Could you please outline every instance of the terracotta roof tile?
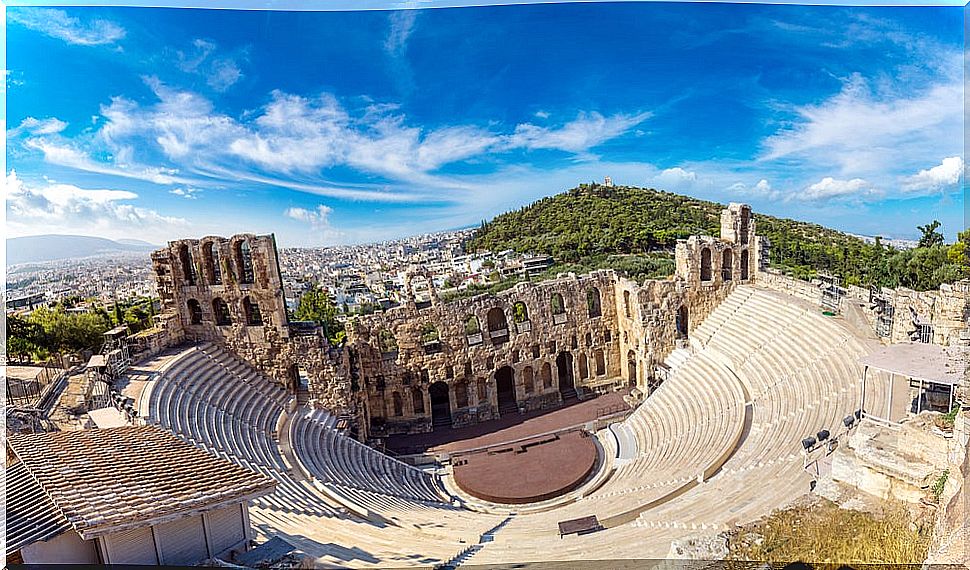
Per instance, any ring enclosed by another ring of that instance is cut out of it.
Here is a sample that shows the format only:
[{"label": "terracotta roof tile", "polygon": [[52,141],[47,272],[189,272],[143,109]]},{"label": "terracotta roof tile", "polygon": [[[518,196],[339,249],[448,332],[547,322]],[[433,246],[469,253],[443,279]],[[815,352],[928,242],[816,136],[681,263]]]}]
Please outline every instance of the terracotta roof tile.
[{"label": "terracotta roof tile", "polygon": [[8,437],[8,444],[65,517],[84,538],[99,536],[117,527],[142,526],[183,511],[197,511],[245,498],[250,498],[271,492],[276,484],[273,480],[211,455],[184,442],[168,432],[154,426],[125,426],[114,428],[32,434],[15,434]]}]

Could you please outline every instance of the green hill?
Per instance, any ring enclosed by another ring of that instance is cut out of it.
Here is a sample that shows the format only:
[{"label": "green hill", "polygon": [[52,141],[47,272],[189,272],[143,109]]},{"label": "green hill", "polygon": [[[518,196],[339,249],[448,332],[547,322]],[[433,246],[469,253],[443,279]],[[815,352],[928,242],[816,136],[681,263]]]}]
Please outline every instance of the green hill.
[{"label": "green hill", "polygon": [[[552,255],[558,264],[551,271],[581,271],[611,266],[637,280],[673,274],[673,248],[678,239],[697,234],[718,235],[723,205],[657,190],[623,186],[607,187],[596,184],[583,184],[578,187],[501,215],[484,224],[465,246],[470,251],[511,249],[520,252]],[[809,278],[821,271],[840,275],[846,284],[900,286],[927,289],[938,287],[940,282],[957,280],[967,268],[947,258],[948,248],[930,239],[930,246],[904,251],[898,251],[880,244],[868,244],[858,238],[815,224],[754,213],[758,233],[771,240],[770,265],[798,278]]]}]

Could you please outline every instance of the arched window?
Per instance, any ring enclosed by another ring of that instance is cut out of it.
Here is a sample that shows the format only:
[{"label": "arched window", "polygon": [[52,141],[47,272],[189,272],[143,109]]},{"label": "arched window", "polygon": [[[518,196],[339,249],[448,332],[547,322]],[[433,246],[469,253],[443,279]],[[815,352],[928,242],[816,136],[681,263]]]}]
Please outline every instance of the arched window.
[{"label": "arched window", "polygon": [[196,285],[197,278],[195,265],[188,247],[186,244],[182,244],[179,248],[179,260],[182,268],[186,283],[189,285]]},{"label": "arched window", "polygon": [[466,316],[464,323],[464,329],[468,345],[471,346],[481,344],[483,340],[483,336],[481,331],[480,322],[477,316],[473,315]]},{"label": "arched window", "polygon": [[488,311],[486,320],[490,338],[496,343],[504,342],[508,340],[508,325],[504,311],[499,307],[494,307]]},{"label": "arched window", "polygon": [[741,272],[740,280],[745,280],[749,279],[749,253],[747,249],[741,251],[740,258],[740,274]]},{"label": "arched window", "polygon": [[528,309],[524,302],[518,300],[513,306],[513,321],[516,323],[521,323],[529,321]]},{"label": "arched window", "polygon": [[243,301],[243,309],[247,325],[254,326],[261,326],[263,322],[260,310],[258,303],[254,302],[247,296]]},{"label": "arched window", "polygon": [[455,399],[456,407],[459,408],[466,408],[469,404],[468,383],[464,380],[460,380],[454,384]]},{"label": "arched window", "polygon": [[601,349],[597,349],[594,354],[595,360],[595,370],[597,376],[601,376],[606,374],[606,369],[604,351]]},{"label": "arched window", "polygon": [[431,323],[425,323],[419,330],[421,344],[426,348],[432,349],[440,347],[440,337],[437,328]]},{"label": "arched window", "polygon": [[701,281],[711,281],[712,277],[712,257],[711,250],[705,246],[701,251],[701,262],[700,275]]},{"label": "arched window", "polygon": [[542,383],[544,389],[548,389],[552,387],[553,380],[552,379],[551,365],[548,362],[544,362],[540,370],[540,376]]},{"label": "arched window", "polygon": [[627,318],[632,318],[631,297],[630,291],[626,290],[623,292],[624,306],[625,314]]},{"label": "arched window", "polygon": [[748,237],[751,213],[750,208],[746,207],[743,207],[740,212],[740,222],[739,226],[740,240],[740,245],[748,245]]},{"label": "arched window", "polygon": [[577,358],[579,365],[579,374],[581,379],[587,379],[589,376],[588,362],[585,354],[579,354]]},{"label": "arched window", "polygon": [[599,317],[602,314],[600,292],[596,287],[592,287],[587,290],[587,306],[590,319],[591,318]]},{"label": "arched window", "polygon": [[203,261],[205,268],[206,280],[211,285],[222,285],[222,276],[219,255],[212,242],[208,242],[203,245]]},{"label": "arched window", "polygon": [[212,300],[213,312],[215,316],[216,324],[220,326],[224,326],[231,325],[231,318],[228,305],[225,301],[220,298],[216,298]]},{"label": "arched window", "polygon": [[722,280],[728,281],[732,280],[733,257],[732,249],[728,248],[723,251],[721,268],[722,274]]},{"label": "arched window", "polygon": [[399,417],[403,415],[403,401],[400,393],[396,391],[392,393],[392,402],[393,416]]},{"label": "arched window", "polygon": [[240,283],[245,284],[250,284],[254,283],[254,273],[253,264],[249,240],[242,240],[235,243],[234,249],[237,272]]},{"label": "arched window", "polygon": [[532,367],[526,366],[522,372],[523,384],[525,393],[529,394],[533,393],[535,388],[534,383],[534,373]]},{"label": "arched window", "polygon": [[387,354],[396,354],[398,351],[398,347],[395,336],[390,330],[384,329],[379,334],[379,340],[382,353]]},{"label": "arched window", "polygon": [[425,411],[424,398],[424,394],[422,390],[418,387],[414,387],[411,389],[412,403],[412,409],[415,414],[423,414]]},{"label": "arched window", "polygon": [[203,316],[201,306],[197,300],[193,299],[190,299],[187,301],[187,305],[190,316],[190,320],[191,324],[196,325],[201,324]]},{"label": "arched window", "polygon": [[554,293],[551,299],[551,309],[553,315],[564,314],[566,310],[564,301],[562,295],[558,293]]}]

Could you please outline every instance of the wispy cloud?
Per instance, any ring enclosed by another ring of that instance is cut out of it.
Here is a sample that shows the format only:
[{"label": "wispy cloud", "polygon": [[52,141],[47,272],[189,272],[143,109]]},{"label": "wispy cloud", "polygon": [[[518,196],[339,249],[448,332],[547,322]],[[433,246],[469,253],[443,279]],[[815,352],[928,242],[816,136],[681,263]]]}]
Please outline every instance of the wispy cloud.
[{"label": "wispy cloud", "polygon": [[518,125],[512,135],[507,138],[508,148],[545,149],[556,149],[579,154],[620,135],[643,122],[652,115],[648,111],[634,114],[618,114],[606,117],[597,112],[580,112],[574,120],[559,127],[543,127],[528,123]]},{"label": "wispy cloud", "polygon": [[396,57],[401,55],[406,51],[407,43],[414,29],[416,20],[418,15],[418,10],[409,10],[390,11],[388,18],[389,22],[389,31],[384,44],[385,51],[390,55]]},{"label": "wispy cloud", "polygon": [[125,28],[114,22],[98,18],[83,19],[71,16],[65,10],[49,8],[23,7],[7,8],[7,17],[8,21],[25,27],[72,44],[90,46],[114,44],[126,36]]},{"label": "wispy cloud", "polygon": [[[244,75],[237,61],[238,57],[217,53],[218,46],[215,42],[204,39],[196,39],[189,50],[180,50],[176,52],[178,62],[176,67],[185,72],[201,76],[212,89],[219,92],[223,92],[242,79]],[[245,57],[244,52],[240,57]]]}]

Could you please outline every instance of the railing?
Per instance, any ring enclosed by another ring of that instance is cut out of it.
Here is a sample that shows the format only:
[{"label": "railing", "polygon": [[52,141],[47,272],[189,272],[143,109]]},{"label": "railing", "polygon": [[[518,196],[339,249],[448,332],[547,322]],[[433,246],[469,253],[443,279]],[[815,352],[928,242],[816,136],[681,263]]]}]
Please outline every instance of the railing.
[{"label": "railing", "polygon": [[515,323],[515,328],[517,333],[523,333],[531,331],[531,321],[523,321]]},{"label": "railing", "polygon": [[40,401],[51,386],[56,385],[68,372],[57,362],[61,355],[54,355],[47,360],[38,374],[32,379],[20,379],[12,378],[8,375],[6,379],[6,401],[8,406],[14,406],[29,407],[34,406]]},{"label": "railing", "polygon": [[466,338],[468,345],[472,346],[480,344],[483,342],[483,336],[481,332],[476,333],[467,335]]},{"label": "railing", "polygon": [[566,313],[559,313],[557,314],[553,314],[553,320],[554,324],[562,324],[566,322],[567,321],[567,317]]},{"label": "railing", "polygon": [[501,329],[493,330],[489,330],[489,337],[492,339],[503,337],[507,337],[510,331],[506,328]]}]

